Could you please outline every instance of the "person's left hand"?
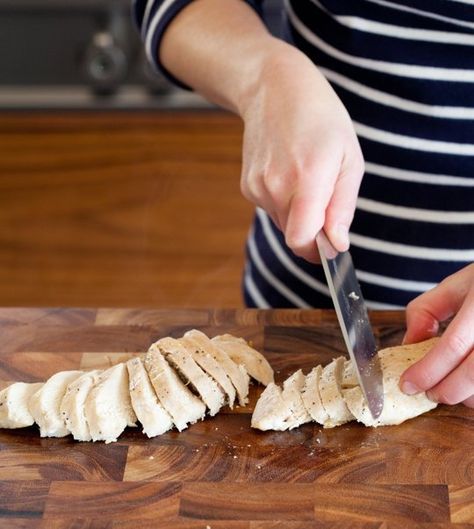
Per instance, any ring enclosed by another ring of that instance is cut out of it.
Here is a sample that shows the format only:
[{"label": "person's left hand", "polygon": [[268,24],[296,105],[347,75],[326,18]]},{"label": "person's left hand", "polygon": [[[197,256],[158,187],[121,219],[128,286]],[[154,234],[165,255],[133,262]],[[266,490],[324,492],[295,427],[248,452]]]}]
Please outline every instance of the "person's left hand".
[{"label": "person's left hand", "polygon": [[425,357],[406,370],[401,377],[400,386],[405,393],[412,394],[426,391],[429,398],[437,402],[449,404],[457,404],[463,402],[466,406],[474,408],[474,263],[442,281],[439,285],[410,302],[407,307],[407,332],[404,339],[404,343],[418,342],[436,335],[439,327],[439,323],[454,316],[438,343],[431,349]]}]

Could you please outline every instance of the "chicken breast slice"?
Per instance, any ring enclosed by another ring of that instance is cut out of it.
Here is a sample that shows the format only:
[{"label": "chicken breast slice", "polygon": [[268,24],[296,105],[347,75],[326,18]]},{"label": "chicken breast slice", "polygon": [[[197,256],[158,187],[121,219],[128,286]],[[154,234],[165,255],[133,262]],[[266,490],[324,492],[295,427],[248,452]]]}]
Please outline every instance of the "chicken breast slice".
[{"label": "chicken breast slice", "polygon": [[304,406],[301,394],[305,383],[305,377],[301,370],[300,369],[283,382],[283,391],[275,383],[270,383],[264,391],[257,402],[252,418],[251,423],[252,427],[262,430],[290,430],[303,424],[311,421],[311,417]]},{"label": "chicken breast slice", "polygon": [[127,426],[136,426],[137,418],[133,410],[129,390],[128,372],[125,363],[120,363],[104,371],[98,377],[97,381],[88,394],[84,406],[85,414],[92,440],[96,441],[115,442]]},{"label": "chicken breast slice", "polygon": [[237,365],[224,350],[217,346],[203,333],[197,330],[190,330],[183,335],[192,339],[205,351],[209,354],[219,363],[226,373],[236,390],[240,406],[245,406],[248,401],[249,386],[250,380],[248,373],[243,365]]},{"label": "chicken breast slice", "polygon": [[282,390],[276,383],[270,382],[260,396],[257,402],[251,418],[251,426],[262,431],[273,430],[283,431],[288,429],[288,425],[287,421],[290,414],[289,407],[283,398]]},{"label": "chicken breast slice", "polygon": [[213,416],[220,410],[224,403],[224,393],[213,379],[203,371],[193,358],[192,354],[177,340],[169,337],[159,340],[158,345],[165,358],[180,375],[186,383],[190,384],[201,398],[208,408],[211,416]]},{"label": "chicken breast slice", "polygon": [[82,375],[67,386],[66,391],[61,401],[59,408],[67,429],[72,434],[74,439],[80,441],[91,441],[91,435],[85,413],[85,401],[91,389],[98,380],[102,372],[99,370],[93,370]]},{"label": "chicken breast slice", "polygon": [[223,334],[215,337],[211,339],[212,342],[226,352],[229,356],[236,364],[244,366],[250,376],[265,386],[274,381],[274,375],[273,370],[264,356],[258,351],[253,348],[242,338],[235,337],[229,334]]},{"label": "chicken breast slice", "polygon": [[73,371],[65,371],[59,372],[50,377],[29,399],[29,410],[35,421],[39,427],[41,437],[63,437],[69,435],[70,432],[66,426],[64,418],[60,411],[60,404],[66,392],[67,386],[85,373],[82,371],[75,370]]},{"label": "chicken breast slice", "polygon": [[321,365],[319,365],[312,369],[312,370],[306,377],[305,383],[302,392],[302,399],[306,409],[314,421],[322,425],[326,423],[329,419],[329,417],[324,407],[321,399],[319,385],[323,369]]},{"label": "chicken breast slice", "polygon": [[349,422],[355,418],[347,406],[343,396],[341,387],[345,358],[340,356],[323,368],[319,384],[319,390],[322,404],[329,418],[322,424],[326,428],[331,428]]},{"label": "chicken breast slice", "polygon": [[176,373],[170,366],[165,359],[158,345],[154,344],[145,356],[144,364],[149,376],[151,382],[162,405],[172,418],[173,422],[180,432],[189,425],[205,417],[206,408],[205,404],[186,387]]},{"label": "chicken breast slice", "polygon": [[150,438],[160,435],[173,428],[173,422],[170,416],[159,401],[142,361],[138,356],[127,361],[126,365],[128,370],[129,378],[129,388],[132,406],[137,417],[143,427],[143,432]]},{"label": "chicken breast slice", "polygon": [[178,340],[187,350],[192,356],[196,363],[216,381],[224,393],[226,398],[227,403],[232,409],[234,404],[236,396],[236,391],[230,379],[221,364],[206,350],[195,340],[189,337],[181,337]]},{"label": "chicken breast slice", "polygon": [[302,392],[305,385],[305,380],[306,378],[301,369],[292,374],[283,384],[283,391],[282,393],[284,401],[289,405],[290,415],[288,421],[288,428],[292,429],[312,420],[311,416],[308,412],[304,404],[302,397]]},{"label": "chicken breast slice", "polygon": [[365,399],[357,381],[357,377],[352,365],[346,368],[343,392],[344,398],[351,412],[357,420],[367,426],[396,425],[431,410],[435,408],[438,404],[428,399],[425,393],[410,396],[403,393],[399,387],[400,376],[408,367],[426,355],[438,339],[434,338],[417,344],[405,345],[387,348],[378,352],[383,373],[384,405],[381,415],[375,421],[367,407]]},{"label": "chicken breast slice", "polygon": [[0,428],[20,428],[30,426],[34,424],[34,419],[29,410],[29,398],[42,387],[43,383],[30,383],[16,382],[0,391]]}]

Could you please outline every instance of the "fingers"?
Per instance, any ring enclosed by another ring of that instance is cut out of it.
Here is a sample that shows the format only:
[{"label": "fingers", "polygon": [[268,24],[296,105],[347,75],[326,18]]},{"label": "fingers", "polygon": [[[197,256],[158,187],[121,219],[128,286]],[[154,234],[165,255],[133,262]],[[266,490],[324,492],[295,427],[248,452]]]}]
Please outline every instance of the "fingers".
[{"label": "fingers", "polygon": [[439,328],[439,322],[444,321],[452,316],[459,308],[462,302],[462,298],[452,295],[450,285],[441,283],[437,287],[423,294],[408,304],[406,311],[407,330],[402,343],[415,343],[427,339],[436,335]]},{"label": "fingers", "polygon": [[316,253],[315,239],[317,234],[324,227],[329,239],[338,251],[346,251],[349,246],[349,229],[354,213],[358,191],[363,174],[363,160],[359,151],[356,156],[351,156],[349,160],[355,160],[346,167],[336,162],[337,158],[328,159],[325,163],[319,163],[312,171],[311,182],[305,182],[292,198],[290,205],[285,235],[287,244],[296,254],[310,261],[315,261]]},{"label": "fingers", "polygon": [[[474,348],[474,330],[472,323],[474,316],[474,284],[463,300],[463,289],[452,289],[449,283],[455,284],[459,287],[462,283],[458,277],[451,276],[434,296],[429,296],[432,302],[433,316],[437,319],[442,319],[447,314],[451,314],[461,302],[463,304],[439,341],[425,357],[405,371],[401,378],[401,389],[409,394],[430,390],[439,391],[435,387],[444,379],[439,398],[446,399],[454,399],[459,402],[470,397],[473,393],[472,357],[466,360],[471,355]],[[449,299],[439,300],[439,292],[447,296],[452,295]],[[456,389],[456,384],[462,382],[465,386]]]},{"label": "fingers", "polygon": [[456,404],[467,401],[468,406],[471,398],[473,399],[471,403],[474,408],[474,352],[471,352],[458,367],[454,369],[451,373],[438,384],[427,392],[428,397],[433,401],[448,404]]},{"label": "fingers", "polygon": [[327,235],[335,248],[340,251],[344,251],[348,250],[350,244],[349,239],[349,228],[353,218],[360,185],[364,172],[364,162],[362,154],[360,150],[348,161],[344,161],[342,169],[338,177],[333,193],[326,211],[324,227]]},{"label": "fingers", "polygon": [[434,336],[438,333],[439,323],[446,320],[455,314],[460,308],[463,303],[470,286],[469,267],[460,271],[446,279],[433,289],[423,294],[408,304],[406,311],[407,331],[402,343],[415,343]]}]

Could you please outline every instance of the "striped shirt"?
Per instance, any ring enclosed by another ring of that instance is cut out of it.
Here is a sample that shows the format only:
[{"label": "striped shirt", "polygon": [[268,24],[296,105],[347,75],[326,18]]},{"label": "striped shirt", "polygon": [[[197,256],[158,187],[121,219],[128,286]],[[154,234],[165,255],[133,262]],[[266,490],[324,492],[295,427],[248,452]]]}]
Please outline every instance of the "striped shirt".
[{"label": "striped shirt", "polygon": [[[309,56],[330,82],[352,117],[366,162],[366,169],[350,234],[352,255],[364,295],[370,308],[399,308],[446,277],[474,260],[474,0],[285,0],[285,38]],[[293,255],[282,235],[263,210],[257,210],[247,245],[247,259],[243,280],[244,295],[247,305],[258,307],[329,307],[331,303],[321,268]],[[158,62],[156,51],[166,27],[176,14],[192,0],[135,0],[135,15],[150,59],[166,76],[173,78]],[[247,0],[259,13],[262,1]]]}]

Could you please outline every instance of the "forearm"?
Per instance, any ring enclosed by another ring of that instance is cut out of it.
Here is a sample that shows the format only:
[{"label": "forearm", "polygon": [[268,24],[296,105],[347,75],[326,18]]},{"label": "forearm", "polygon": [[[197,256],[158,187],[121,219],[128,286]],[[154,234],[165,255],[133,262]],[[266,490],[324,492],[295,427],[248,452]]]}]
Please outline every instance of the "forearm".
[{"label": "forearm", "polygon": [[264,69],[278,56],[296,52],[294,48],[271,36],[254,10],[241,0],[197,0],[188,6],[175,18],[167,29],[158,50],[160,61],[175,77],[205,96],[209,100],[242,115],[246,101],[259,83]]}]

